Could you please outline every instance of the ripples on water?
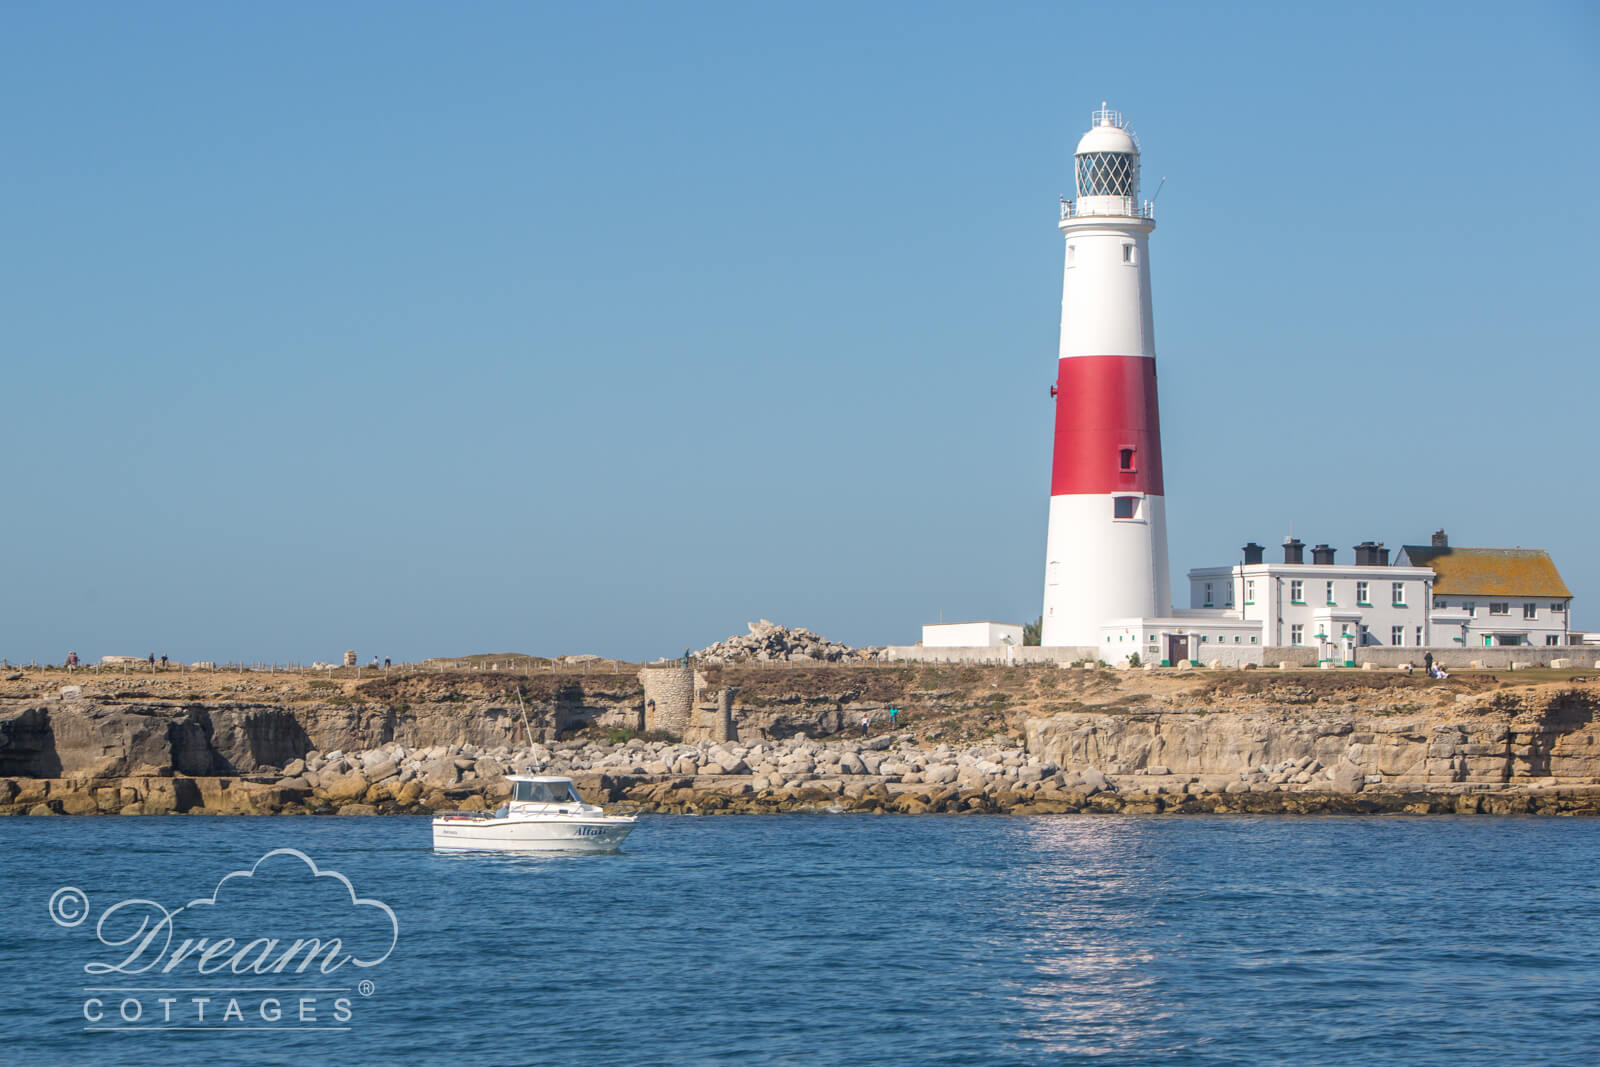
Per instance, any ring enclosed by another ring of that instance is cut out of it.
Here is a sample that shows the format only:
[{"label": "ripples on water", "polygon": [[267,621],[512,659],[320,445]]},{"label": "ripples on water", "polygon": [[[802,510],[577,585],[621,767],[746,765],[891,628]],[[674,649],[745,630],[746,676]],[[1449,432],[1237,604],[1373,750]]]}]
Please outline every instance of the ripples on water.
[{"label": "ripples on water", "polygon": [[[1356,1058],[1411,1064],[1593,1062],[1600,1057],[1600,1022],[1590,1003],[1600,978],[1600,821],[1485,818],[778,817],[644,817],[621,856],[521,858],[432,854],[425,819],[6,819],[0,958],[11,992],[0,1009],[1,1057],[24,1062],[191,1062],[197,1057],[277,1062],[726,1063],[1334,1063]],[[44,910],[56,886],[79,885],[96,901],[146,894],[172,907],[210,891],[218,877],[278,846],[298,847],[396,910],[400,941],[346,1034],[84,1034],[80,1011],[89,933],[55,927]]]}]

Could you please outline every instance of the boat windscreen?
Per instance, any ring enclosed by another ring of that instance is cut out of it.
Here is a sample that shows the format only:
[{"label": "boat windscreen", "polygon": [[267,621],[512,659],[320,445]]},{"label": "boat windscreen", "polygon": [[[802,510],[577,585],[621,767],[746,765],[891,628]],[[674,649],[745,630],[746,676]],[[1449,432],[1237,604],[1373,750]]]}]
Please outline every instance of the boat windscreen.
[{"label": "boat windscreen", "polygon": [[578,802],[579,799],[571,783],[526,782],[514,782],[512,799],[519,802],[538,803],[557,803]]}]

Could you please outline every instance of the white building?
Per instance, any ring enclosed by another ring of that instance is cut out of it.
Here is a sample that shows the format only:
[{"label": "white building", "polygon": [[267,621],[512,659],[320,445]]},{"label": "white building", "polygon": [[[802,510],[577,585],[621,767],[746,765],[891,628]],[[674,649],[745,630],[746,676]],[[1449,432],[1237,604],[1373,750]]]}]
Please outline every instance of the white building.
[{"label": "white building", "polygon": [[1545,549],[1451,548],[1444,530],[1435,533],[1429,546],[1403,546],[1400,562],[1431,569],[1437,576],[1432,592],[1432,619],[1438,645],[1469,646],[1568,645],[1574,643],[1570,623],[1572,596]]},{"label": "white building", "polygon": [[1108,620],[1099,627],[1099,660],[1113,664],[1129,660],[1137,653],[1139,663],[1172,666],[1187,660],[1203,663],[1222,658],[1230,663],[1261,661],[1261,623],[1224,612],[1187,611],[1167,617],[1145,617]]},{"label": "white building", "polygon": [[1024,629],[1022,625],[985,621],[976,622],[928,624],[922,627],[922,647],[929,648],[1022,646],[1024,641]]},{"label": "white building", "polygon": [[1244,547],[1244,562],[1228,567],[1197,568],[1189,572],[1191,609],[1213,611],[1222,616],[1256,625],[1261,646],[1316,647],[1320,662],[1353,663],[1355,648],[1372,646],[1425,647],[1433,642],[1430,613],[1435,575],[1428,567],[1389,564],[1389,551],[1373,541],[1356,546],[1356,563],[1343,565],[1335,563],[1336,550],[1321,544],[1312,549],[1312,562],[1304,562],[1304,544],[1292,538],[1283,544],[1284,562],[1264,562],[1264,548],[1253,543]]}]

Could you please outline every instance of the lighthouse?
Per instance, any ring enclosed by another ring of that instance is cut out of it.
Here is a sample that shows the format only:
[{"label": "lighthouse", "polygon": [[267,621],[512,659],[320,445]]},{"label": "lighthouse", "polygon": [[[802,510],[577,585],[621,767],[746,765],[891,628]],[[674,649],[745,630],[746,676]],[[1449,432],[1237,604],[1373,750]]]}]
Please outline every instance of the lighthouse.
[{"label": "lighthouse", "polygon": [[1120,113],[1101,106],[1075,150],[1076,196],[1062,201],[1059,227],[1066,241],[1058,374],[1053,390],[1056,410],[1041,641],[1044,646],[1100,646],[1100,626],[1113,620],[1165,616],[1171,612],[1147,239],[1155,226],[1151,205],[1139,199],[1140,145]]}]

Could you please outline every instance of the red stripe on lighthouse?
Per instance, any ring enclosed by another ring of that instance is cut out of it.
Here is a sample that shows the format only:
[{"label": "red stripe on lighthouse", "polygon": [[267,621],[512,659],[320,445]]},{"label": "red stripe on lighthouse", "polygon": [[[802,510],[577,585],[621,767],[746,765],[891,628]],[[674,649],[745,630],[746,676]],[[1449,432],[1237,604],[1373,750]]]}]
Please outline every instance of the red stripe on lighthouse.
[{"label": "red stripe on lighthouse", "polygon": [[[1078,356],[1059,359],[1057,389],[1052,495],[1137,492],[1164,496],[1154,357],[1141,356]],[[1131,450],[1128,469],[1124,469],[1124,450]]]}]

